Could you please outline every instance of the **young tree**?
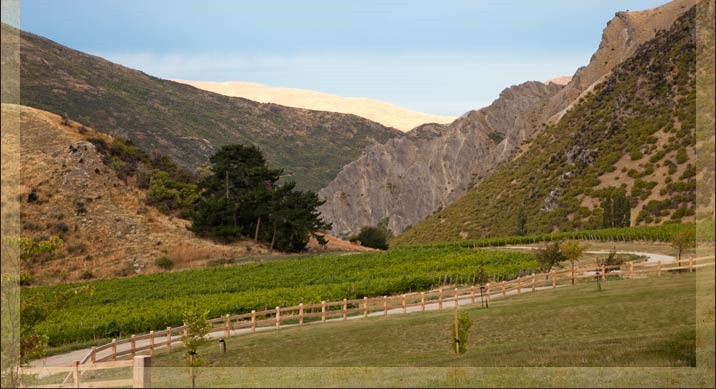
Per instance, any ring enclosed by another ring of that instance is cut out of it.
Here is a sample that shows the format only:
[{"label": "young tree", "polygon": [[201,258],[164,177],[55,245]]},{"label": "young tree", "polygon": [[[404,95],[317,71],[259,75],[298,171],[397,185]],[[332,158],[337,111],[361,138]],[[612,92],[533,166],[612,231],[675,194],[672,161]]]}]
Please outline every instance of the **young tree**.
[{"label": "young tree", "polygon": [[458,314],[457,306],[455,309],[455,313],[453,321],[451,342],[453,349],[458,354],[464,354],[467,350],[469,329],[470,329],[473,323],[468,313],[464,311]]},{"label": "young tree", "polygon": [[[589,244],[581,245],[578,241],[568,240],[560,243],[560,249],[564,259],[570,262],[572,271],[575,269],[575,263],[590,246]],[[574,279],[572,279],[572,283],[574,286]]]},{"label": "young tree", "polygon": [[187,330],[182,337],[182,341],[187,349],[185,357],[186,364],[189,370],[191,381],[191,387],[195,388],[195,376],[194,369],[203,365],[203,360],[198,353],[198,348],[209,340],[205,337],[211,329],[211,324],[207,321],[208,311],[201,313],[195,310],[188,310],[183,313],[183,320]]},{"label": "young tree", "polygon": [[545,272],[549,271],[567,258],[562,254],[559,241],[555,241],[546,243],[544,248],[537,251],[535,256],[538,263],[541,272]]},{"label": "young tree", "polygon": [[518,210],[516,217],[516,226],[515,235],[519,236],[523,236],[527,235],[527,230],[526,226],[527,220],[524,208],[520,207]]},{"label": "young tree", "polygon": [[[620,261],[616,257],[616,250],[614,247],[609,253],[607,257],[596,257],[595,262],[598,269],[596,276],[598,286],[598,290],[602,291],[602,286],[601,281],[602,277],[606,277],[606,274],[600,274],[602,266],[610,266],[618,264]],[[605,268],[604,272],[606,273],[607,271]]]},{"label": "young tree", "polygon": [[690,230],[684,230],[674,233],[671,238],[671,244],[673,248],[677,251],[678,266],[680,266],[681,257],[684,251],[688,249],[696,246],[695,235],[695,230],[688,229]]}]

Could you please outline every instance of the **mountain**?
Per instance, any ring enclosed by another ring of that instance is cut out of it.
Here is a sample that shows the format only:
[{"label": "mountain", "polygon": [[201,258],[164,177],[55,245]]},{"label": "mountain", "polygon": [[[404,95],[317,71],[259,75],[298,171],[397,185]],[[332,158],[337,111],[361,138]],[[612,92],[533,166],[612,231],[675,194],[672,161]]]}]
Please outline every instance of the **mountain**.
[{"label": "mountain", "polygon": [[539,117],[539,110],[548,98],[561,89],[559,85],[530,82],[504,90],[500,97],[490,107],[468,113],[449,125],[428,124],[419,127],[402,137],[393,139],[384,144],[371,146],[360,159],[344,167],[337,176],[320,194],[327,202],[320,209],[324,217],[332,222],[334,233],[342,235],[355,234],[363,225],[376,225],[387,219],[390,230],[400,232],[409,225],[421,220],[436,209],[447,206],[488,173],[491,167],[503,159],[530,135],[529,129],[536,123],[547,118]]},{"label": "mountain", "polygon": [[633,55],[613,70],[563,114],[560,120],[539,133],[526,151],[485,179],[455,202],[398,237],[393,243],[398,245],[515,234],[517,213],[523,208],[528,233],[546,233],[561,230],[601,228],[604,219],[603,204],[609,193],[623,193],[629,201],[631,225],[693,221],[695,212],[696,180],[704,174],[695,162],[695,119],[696,115],[695,60],[695,12],[693,8],[676,20],[669,30],[662,30],[651,40],[640,46]]},{"label": "mountain", "polygon": [[530,140],[549,124],[557,121],[582,96],[617,65],[632,55],[640,44],[653,37],[656,31],[670,26],[673,21],[693,4],[695,0],[677,0],[655,9],[637,12],[619,12],[606,26],[598,49],[587,66],[579,68],[567,84],[529,82],[506,89],[492,105],[481,110],[469,112],[449,125],[425,125],[401,137],[392,139],[384,144],[371,146],[360,158],[344,167],[330,184],[319,192],[327,202],[321,209],[322,214],[334,225],[333,234],[344,235],[356,233],[362,226],[385,222],[393,232],[399,233],[448,205],[493,172],[495,168],[527,150]]},{"label": "mountain", "polygon": [[317,190],[326,185],[344,165],[357,158],[366,146],[386,141],[402,132],[353,115],[292,108],[220,95],[175,82],[160,79],[71,49],[30,33],[21,32],[3,23],[2,29],[3,41],[20,34],[20,47],[21,104],[63,115],[115,137],[126,137],[146,151],[158,150],[190,169],[206,161],[219,146],[232,143],[253,144],[261,148],[270,164],[284,168],[288,177],[296,181],[301,188]]},{"label": "mountain", "polygon": [[357,115],[381,124],[388,127],[392,127],[406,132],[422,124],[431,123],[446,124],[451,122],[456,118],[427,114],[413,111],[384,102],[366,98],[343,97],[309,90],[272,87],[260,84],[244,82],[220,82],[177,80],[172,80],[201,89],[228,96],[239,97],[263,103],[272,103],[292,107]]},{"label": "mountain", "polygon": [[[2,104],[2,127],[3,169],[16,167],[19,174],[17,185],[3,185],[3,204],[9,203],[11,198],[20,200],[21,236],[39,241],[55,235],[61,236],[65,243],[53,258],[23,262],[24,270],[33,277],[33,284],[43,284],[85,278],[104,278],[162,271],[153,261],[164,255],[174,262],[175,269],[202,266],[209,259],[236,258],[251,253],[267,252],[264,247],[245,241],[230,245],[221,245],[208,240],[196,238],[187,228],[188,221],[167,216],[145,202],[146,192],[133,183],[120,180],[116,172],[104,163],[97,149],[88,139],[100,138],[111,144],[111,139],[96,131],[73,121],[64,122],[60,116],[33,108],[11,104]],[[19,131],[10,130],[13,123],[19,125]]]}]

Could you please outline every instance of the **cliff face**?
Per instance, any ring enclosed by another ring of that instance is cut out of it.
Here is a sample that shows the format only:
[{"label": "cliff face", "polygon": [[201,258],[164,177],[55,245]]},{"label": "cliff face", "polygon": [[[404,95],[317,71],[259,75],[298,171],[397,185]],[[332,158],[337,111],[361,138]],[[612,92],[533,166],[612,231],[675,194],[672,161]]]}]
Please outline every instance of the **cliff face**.
[{"label": "cliff face", "polygon": [[322,215],[333,223],[333,232],[342,235],[356,233],[363,225],[375,225],[388,218],[388,227],[395,232],[403,231],[406,227],[423,219],[437,209],[447,206],[490,172],[495,165],[504,160],[535,132],[542,118],[540,111],[547,100],[561,89],[559,85],[528,82],[505,90],[492,105],[482,110],[469,112],[449,125],[428,124],[418,127],[406,135],[368,148],[360,158],[344,167],[330,184],[319,193],[327,201],[321,208]]},{"label": "cliff face", "polygon": [[490,107],[467,113],[449,125],[423,125],[400,137],[379,145],[370,146],[359,159],[345,166],[331,183],[319,192],[326,202],[321,208],[324,217],[333,224],[333,233],[341,235],[357,233],[363,225],[374,225],[387,220],[389,229],[398,234],[438,210],[447,206],[488,175],[499,165],[528,150],[519,148],[543,128],[543,123],[558,121],[583,94],[587,93],[613,69],[634,54],[638,46],[654,37],[657,31],[670,27],[674,21],[694,4],[696,0],[677,0],[654,9],[636,12],[619,12],[606,26],[598,49],[592,57],[588,65],[579,69],[565,86],[549,83],[529,82],[506,89]]}]

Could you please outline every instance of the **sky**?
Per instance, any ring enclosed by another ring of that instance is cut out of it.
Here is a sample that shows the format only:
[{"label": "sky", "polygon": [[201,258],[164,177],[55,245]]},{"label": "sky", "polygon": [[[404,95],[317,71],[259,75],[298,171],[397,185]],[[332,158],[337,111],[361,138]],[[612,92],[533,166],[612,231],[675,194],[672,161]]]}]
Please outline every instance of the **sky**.
[{"label": "sky", "polygon": [[245,81],[280,87],[301,88],[345,96],[374,98],[424,113],[454,116],[489,105],[504,88],[530,80],[544,81],[561,75],[572,75],[578,67],[586,65],[599,44],[603,28],[616,11],[648,9],[663,4],[664,0],[286,0],[20,0],[20,28],[62,44],[159,77],[207,81]]}]

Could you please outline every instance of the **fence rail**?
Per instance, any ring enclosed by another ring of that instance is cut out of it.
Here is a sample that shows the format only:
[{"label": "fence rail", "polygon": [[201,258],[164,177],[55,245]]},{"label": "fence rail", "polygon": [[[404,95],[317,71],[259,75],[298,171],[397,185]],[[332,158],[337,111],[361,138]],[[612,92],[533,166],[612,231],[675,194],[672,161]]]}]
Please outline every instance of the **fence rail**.
[{"label": "fence rail", "polygon": [[[137,356],[130,360],[95,363],[84,365],[78,360],[74,361],[72,366],[28,367],[20,367],[20,376],[50,375],[68,372],[72,380],[71,384],[66,378],[61,384],[44,384],[43,385],[33,384],[19,387],[46,388],[62,388],[66,387],[79,388],[105,388],[118,387],[147,388],[151,387],[151,378],[150,373],[151,361],[151,357],[147,356]],[[82,381],[81,377],[84,372],[119,368],[132,367],[132,378],[100,381]]]},{"label": "fence rail", "polygon": [[[329,320],[346,320],[353,317],[366,317],[370,315],[387,315],[389,311],[399,310],[404,313],[417,307],[424,312],[427,305],[437,305],[437,309],[443,309],[445,305],[473,303],[483,298],[488,303],[495,298],[504,298],[510,295],[547,288],[555,288],[559,285],[572,285],[585,280],[606,281],[608,276],[618,276],[624,278],[634,278],[653,274],[657,276],[674,271],[694,271],[701,268],[714,266],[714,256],[698,257],[669,262],[629,262],[619,265],[572,268],[522,275],[512,280],[465,286],[447,285],[437,289],[392,296],[365,297],[356,299],[306,304],[231,315],[227,315],[209,320],[212,325],[211,333],[222,332],[227,337],[238,334],[238,330],[248,330],[251,335],[261,328],[279,328],[283,325],[302,325],[306,322],[325,322]],[[173,343],[180,342],[187,326],[179,326],[119,340],[115,339],[110,343],[97,347],[93,347],[79,363],[84,364],[90,362],[94,364],[99,361],[112,360],[128,355],[135,357],[136,353],[148,351],[150,356],[160,348],[171,352]],[[138,345],[139,341],[146,344]]]}]

